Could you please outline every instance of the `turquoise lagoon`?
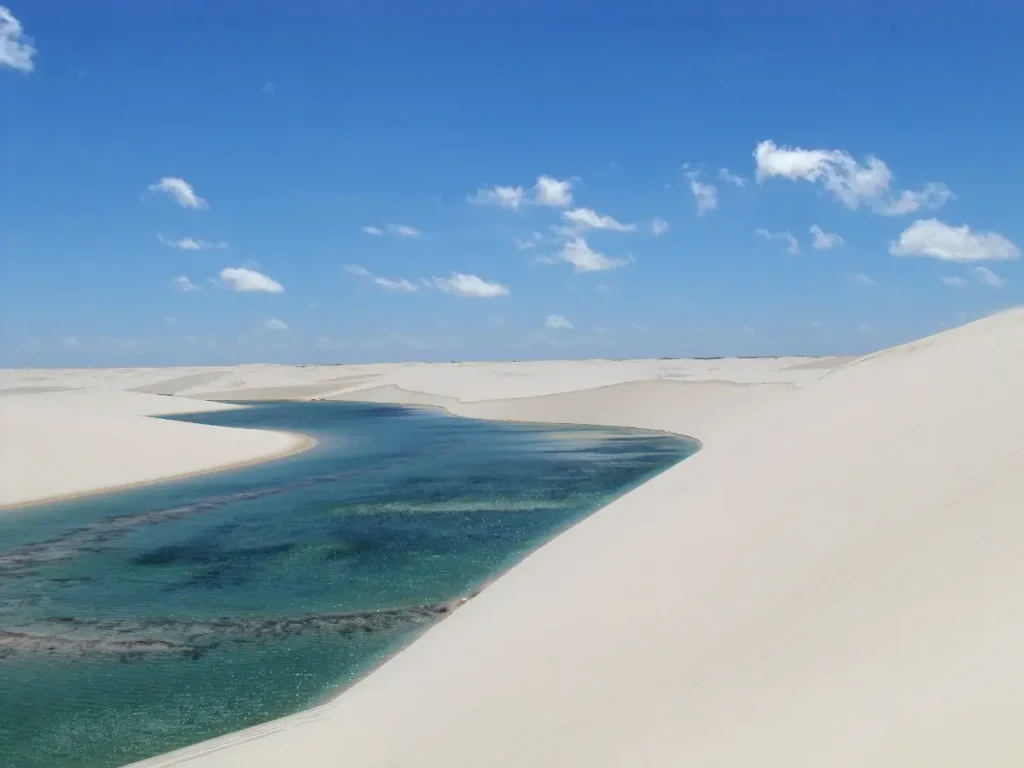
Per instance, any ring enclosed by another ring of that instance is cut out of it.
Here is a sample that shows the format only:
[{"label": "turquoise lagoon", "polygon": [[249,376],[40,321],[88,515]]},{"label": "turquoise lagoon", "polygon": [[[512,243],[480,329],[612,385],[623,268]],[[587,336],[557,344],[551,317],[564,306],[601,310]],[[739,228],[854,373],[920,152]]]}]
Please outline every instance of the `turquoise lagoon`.
[{"label": "turquoise lagoon", "polygon": [[202,423],[299,431],[317,438],[314,449],[285,459],[215,474],[0,514],[0,764],[6,768],[117,766],[301,710],[338,692],[526,553],[627,490],[693,453],[697,443],[670,435],[621,429],[497,423],[457,418],[429,410],[347,403],[266,403],[244,409],[176,418]]}]

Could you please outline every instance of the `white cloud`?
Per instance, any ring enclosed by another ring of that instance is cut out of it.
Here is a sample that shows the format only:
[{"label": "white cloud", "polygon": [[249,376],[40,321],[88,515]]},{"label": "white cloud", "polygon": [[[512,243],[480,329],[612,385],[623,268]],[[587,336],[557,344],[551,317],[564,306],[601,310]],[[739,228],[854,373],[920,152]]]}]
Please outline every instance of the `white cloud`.
[{"label": "white cloud", "polygon": [[572,204],[573,198],[571,190],[573,184],[568,180],[559,180],[547,175],[543,175],[538,178],[534,188],[535,193],[533,201],[537,204],[555,207],[566,207]]},{"label": "white cloud", "polygon": [[276,318],[271,318],[264,322],[264,328],[275,331],[284,331],[289,330],[289,326],[284,322]]},{"label": "white cloud", "polygon": [[966,262],[1008,260],[1018,258],[1021,252],[1016,245],[1001,234],[990,232],[975,233],[966,225],[955,227],[935,219],[922,219],[914,222],[901,234],[898,241],[891,244],[889,252],[897,256],[925,256],[945,261]]},{"label": "white cloud", "polygon": [[[547,236],[537,231],[533,231],[526,238],[513,237],[513,242],[516,248],[521,251],[531,250],[543,245],[555,242],[557,240],[552,236]],[[556,231],[561,228],[555,227]]]},{"label": "white cloud", "polygon": [[700,181],[695,178],[690,178],[690,189],[694,196],[696,203],[696,211],[698,216],[703,216],[706,212],[716,210],[718,205],[717,188],[712,184]]},{"label": "white cloud", "polygon": [[574,266],[577,272],[587,272],[608,270],[622,267],[631,262],[632,258],[626,259],[610,257],[593,250],[583,238],[575,237],[564,244],[559,254],[561,260]]},{"label": "white cloud", "polygon": [[459,273],[453,273],[449,278],[432,278],[429,282],[434,287],[443,292],[463,297],[490,298],[509,295],[510,291],[508,287],[499,283],[486,281],[475,275],[470,275]]},{"label": "white cloud", "polygon": [[754,233],[768,240],[781,240],[787,242],[786,252],[791,255],[798,255],[800,252],[800,246],[798,241],[789,231],[775,232],[771,232],[767,230],[758,228]]},{"label": "white cloud", "polygon": [[21,24],[7,7],[0,6],[0,67],[6,66],[27,73],[32,72],[34,68],[33,58],[37,52],[31,43],[31,39],[25,36]]},{"label": "white cloud", "polygon": [[825,232],[817,225],[812,225],[809,230],[814,237],[812,247],[818,250],[826,250],[844,244],[844,239],[837,234],[830,234]]},{"label": "white cloud", "polygon": [[965,278],[958,276],[943,276],[941,279],[944,284],[949,287],[964,287],[969,283]]},{"label": "white cloud", "polygon": [[85,349],[84,345],[74,336],[67,336],[62,341],[62,345],[69,349],[80,351]]},{"label": "white cloud", "polygon": [[664,219],[660,217],[656,217],[651,220],[650,226],[652,234],[656,236],[662,235],[668,232],[670,228],[669,223]]},{"label": "white cloud", "polygon": [[609,215],[602,215],[590,208],[576,208],[562,212],[562,218],[567,222],[579,230],[596,229],[620,232],[634,232],[637,227],[633,224],[624,224]]},{"label": "white cloud", "polygon": [[372,278],[373,283],[386,290],[397,292],[413,293],[419,290],[418,286],[406,279],[393,279],[376,276]]},{"label": "white cloud", "polygon": [[282,285],[268,276],[257,271],[242,267],[227,267],[220,272],[221,282],[235,292],[254,292],[281,293],[285,290]]},{"label": "white cloud", "polygon": [[980,282],[986,285],[997,288],[1004,286],[1004,279],[991,270],[983,266],[975,267],[974,272]]},{"label": "white cloud", "polygon": [[719,179],[724,182],[732,184],[739,187],[745,187],[747,183],[747,179],[736,174],[731,173],[728,168],[723,167],[719,171]]},{"label": "white cloud", "polygon": [[756,175],[758,182],[774,177],[818,183],[850,209],[857,209],[863,206],[883,215],[903,215],[924,208],[937,208],[953,197],[952,192],[943,183],[929,182],[920,192],[906,191],[894,195],[891,188],[892,173],[886,163],[874,156],[868,156],[862,165],[851,154],[841,150],[810,150],[776,145],[772,140],[759,142],[753,153],[756,163]]},{"label": "white cloud", "polygon": [[196,195],[191,185],[182,178],[170,177],[164,177],[158,182],[149,186],[149,191],[166,193],[175,199],[180,206],[192,209],[208,209],[208,204],[204,199]]},{"label": "white cloud", "polygon": [[569,180],[559,180],[547,175],[540,175],[532,190],[532,197],[528,195],[526,190],[521,186],[504,186],[482,187],[466,197],[466,202],[473,204],[494,206],[513,210],[517,210],[526,203],[555,207],[566,207],[572,204],[573,198],[571,190],[573,183]]},{"label": "white cloud", "polygon": [[559,330],[572,330],[573,326],[571,322],[561,315],[554,314],[546,316],[545,321],[545,326],[550,329]]},{"label": "white cloud", "polygon": [[175,276],[172,280],[177,289],[183,292],[191,292],[199,290],[198,286],[192,283],[190,279],[186,276],[182,275],[180,276]]},{"label": "white cloud", "polygon": [[482,205],[489,205],[516,210],[525,202],[525,190],[520,186],[495,186],[490,188],[480,188],[466,198],[468,203]]},{"label": "white cloud", "polygon": [[531,259],[531,263],[548,266],[559,264],[563,259],[560,255],[554,255],[536,254]]},{"label": "white cloud", "polygon": [[921,191],[904,190],[898,197],[887,202],[879,204],[875,209],[876,212],[885,215],[903,215],[915,212],[921,209],[937,209],[954,197],[951,191],[946,185],[940,183],[928,182]]},{"label": "white cloud", "polygon": [[[510,294],[507,286],[497,283],[488,282],[477,276],[453,272],[450,277],[444,278],[438,277],[422,278],[420,282],[427,288],[436,289],[446,293],[464,297],[490,298]],[[375,276],[367,269],[358,265],[346,265],[345,271],[355,276],[368,278],[376,285],[386,290],[397,292],[412,293],[419,291],[420,286],[409,280],[402,278],[395,279]]]},{"label": "white cloud", "polygon": [[364,226],[361,230],[363,233],[372,236],[383,236],[383,231],[379,227],[373,226]]},{"label": "white cloud", "polygon": [[410,238],[419,237],[421,234],[420,230],[414,227],[406,225],[390,224],[387,227],[388,232],[393,235],[401,237],[408,237]]},{"label": "white cloud", "polygon": [[229,248],[229,244],[222,241],[210,241],[189,237],[185,237],[175,240],[167,238],[162,235],[158,235],[158,240],[165,245],[182,250],[196,251],[200,250],[223,249]]},{"label": "white cloud", "polygon": [[411,293],[417,292],[420,288],[416,284],[406,279],[402,278],[395,279],[377,276],[374,276],[369,270],[362,266],[353,264],[344,265],[344,271],[352,276],[369,278],[375,285],[389,291]]},{"label": "white cloud", "polygon": [[877,282],[863,272],[858,272],[849,276],[849,278],[853,283],[864,286],[872,286],[877,285]]}]

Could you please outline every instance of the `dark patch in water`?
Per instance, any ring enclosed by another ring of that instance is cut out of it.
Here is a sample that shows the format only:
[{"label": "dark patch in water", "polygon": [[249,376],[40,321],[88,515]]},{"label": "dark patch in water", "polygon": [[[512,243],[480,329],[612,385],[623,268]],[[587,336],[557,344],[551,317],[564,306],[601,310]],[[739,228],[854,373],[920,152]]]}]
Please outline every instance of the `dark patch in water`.
[{"label": "dark patch in water", "polygon": [[85,553],[99,553],[111,549],[114,543],[139,528],[171,522],[194,515],[214,511],[231,504],[279,495],[314,486],[332,483],[389,468],[382,465],[361,470],[321,476],[289,484],[214,497],[204,501],[171,508],[134,513],[102,519],[87,525],[70,528],[53,538],[20,546],[0,555],[0,574],[11,573],[24,574],[25,569],[69,559]]},{"label": "dark patch in water", "polygon": [[295,543],[285,543],[260,547],[242,548],[223,550],[217,548],[209,542],[199,542],[191,544],[166,546],[151,550],[136,557],[131,561],[138,565],[153,566],[195,564],[205,564],[214,561],[227,561],[253,560],[288,552],[295,548]]},{"label": "dark patch in water", "polygon": [[136,620],[93,619],[63,616],[44,619],[37,623],[31,632],[0,628],[0,661],[21,654],[78,657],[118,657],[126,660],[153,654],[168,654],[198,659],[205,653],[226,643],[260,643],[307,635],[342,635],[388,633],[424,625],[441,618],[462,603],[464,599],[450,602],[367,611],[294,617],[229,617],[206,619],[159,618]]}]

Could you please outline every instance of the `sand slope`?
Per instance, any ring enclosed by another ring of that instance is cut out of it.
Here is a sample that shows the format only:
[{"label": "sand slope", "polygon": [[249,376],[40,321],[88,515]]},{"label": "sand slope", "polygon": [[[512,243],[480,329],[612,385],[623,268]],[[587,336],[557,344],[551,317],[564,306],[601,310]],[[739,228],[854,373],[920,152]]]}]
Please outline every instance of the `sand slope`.
[{"label": "sand slope", "polygon": [[[1024,700],[1024,405],[1024,312],[1014,311],[829,370],[800,390],[748,407],[742,418],[711,419],[705,426],[705,450],[604,509],[535,553],[384,666],[331,704],[151,761],[149,765],[228,766],[422,766],[480,768],[503,766],[814,766],[1018,766],[1024,753],[1024,734],[1017,722]],[[667,425],[674,421],[672,396],[663,391],[661,408]],[[608,391],[644,397],[648,391],[619,387]],[[611,398],[599,408],[639,408]],[[500,416],[509,404],[490,405]]]},{"label": "sand slope", "polygon": [[228,467],[282,455],[299,449],[310,442],[301,436],[245,429],[233,429],[155,419],[153,415],[198,412],[232,407],[202,401],[116,391],[76,391],[25,393],[17,391],[0,396],[0,507],[96,491]]}]

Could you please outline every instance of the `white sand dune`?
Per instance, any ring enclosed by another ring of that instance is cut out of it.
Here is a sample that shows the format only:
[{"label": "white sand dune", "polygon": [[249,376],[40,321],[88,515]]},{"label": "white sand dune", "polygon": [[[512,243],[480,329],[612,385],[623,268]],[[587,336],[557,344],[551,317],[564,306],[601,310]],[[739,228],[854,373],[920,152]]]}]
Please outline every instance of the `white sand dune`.
[{"label": "white sand dune", "polygon": [[[1018,714],[1024,707],[1024,313],[1016,310],[858,360],[733,360],[288,367],[247,365],[219,378],[186,380],[188,397],[315,386],[306,396],[437,405],[475,417],[641,426],[690,434],[704,442],[703,451],[611,504],[536,552],[362,681],[321,707],[146,761],[147,766],[422,768],[491,768],[514,766],[763,766],[783,768],[1019,766],[1024,752]],[[205,372],[183,369],[75,375],[25,372],[0,386],[135,389]]]},{"label": "white sand dune", "polygon": [[151,416],[218,410],[228,406],[201,401],[117,391],[73,391],[27,393],[17,390],[0,396],[0,507],[93,492],[244,464],[290,453],[310,444],[304,436],[262,431],[227,428],[157,419]]},{"label": "white sand dune", "polygon": [[[761,393],[735,417],[687,417],[686,398],[702,398],[700,384],[667,381],[615,385],[570,397],[558,395],[478,405],[475,414],[612,421],[632,408],[635,420],[690,430],[706,444],[702,452],[610,505],[535,553],[362,682],[322,707],[149,761],[145,765],[232,766],[655,766],[1018,766],[1024,751],[1018,715],[1024,703],[1024,395],[1024,312],[1014,311],[830,370],[798,391]],[[415,401],[418,396],[393,384],[366,394]]]}]

